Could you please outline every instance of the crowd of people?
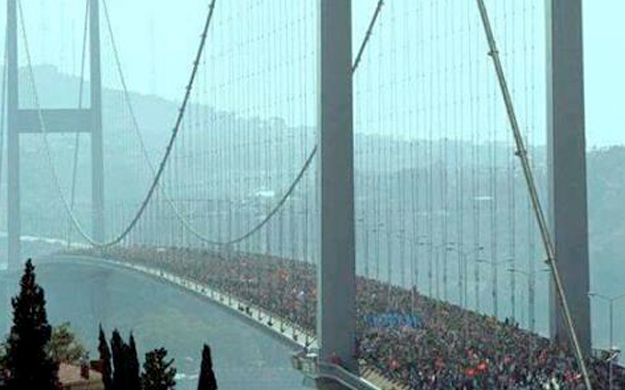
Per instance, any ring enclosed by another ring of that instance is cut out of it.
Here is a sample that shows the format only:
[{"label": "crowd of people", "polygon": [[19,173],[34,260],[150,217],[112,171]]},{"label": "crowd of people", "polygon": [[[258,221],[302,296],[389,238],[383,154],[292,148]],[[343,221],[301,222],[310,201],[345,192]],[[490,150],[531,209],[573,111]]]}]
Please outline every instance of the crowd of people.
[{"label": "crowd of people", "polygon": [[[412,389],[551,389],[574,390],[586,388],[573,355],[565,345],[559,345],[546,338],[519,328],[518,324],[474,312],[421,295],[416,289],[405,289],[375,280],[357,277],[357,334],[358,358],[387,377]],[[316,268],[311,264],[283,258],[233,252],[215,252],[196,249],[162,248],[131,248],[113,247],[97,254],[107,257],[157,268],[195,280],[259,306],[314,333],[316,304]],[[587,363],[595,390],[609,389],[609,362],[599,357],[589,357]],[[404,322],[385,321],[385,326],[372,326],[371,317],[395,315],[399,319],[408,316],[418,321]],[[613,365],[613,389],[625,389],[625,371],[621,366]]]}]

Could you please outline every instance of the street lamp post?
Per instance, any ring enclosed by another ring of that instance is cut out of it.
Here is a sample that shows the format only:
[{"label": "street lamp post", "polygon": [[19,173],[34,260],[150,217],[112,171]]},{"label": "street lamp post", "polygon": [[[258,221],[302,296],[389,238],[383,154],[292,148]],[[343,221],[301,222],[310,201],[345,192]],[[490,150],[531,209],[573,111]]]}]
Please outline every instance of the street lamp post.
[{"label": "street lamp post", "polygon": [[369,264],[370,259],[369,250],[369,231],[367,226],[365,224],[363,234],[364,232],[364,250],[365,270],[365,274],[367,278],[371,277],[370,273]]},{"label": "street lamp post", "polygon": [[369,263],[369,242],[368,232],[369,234],[366,218],[364,212],[362,217],[356,221],[359,222],[362,230],[363,238],[364,250],[363,255],[364,269],[364,273],[367,278],[370,278]]},{"label": "street lamp post", "polygon": [[[468,257],[477,253],[483,250],[485,248],[482,246],[478,246],[471,250],[466,251],[462,251],[457,248],[452,247],[448,247],[447,250],[452,251],[456,251],[459,256],[458,262],[461,258],[463,263],[459,268],[463,270],[462,275],[458,275],[458,285],[459,291],[463,291],[462,296],[460,303],[465,309],[468,305],[468,270],[467,266],[468,262]],[[476,301],[477,303],[479,296],[479,289],[476,282],[475,293]],[[479,282],[479,272],[476,272],[475,277]]]},{"label": "street lamp post", "polygon": [[[589,292],[589,297],[594,297],[605,300],[609,303],[609,350],[614,351],[613,328],[613,312],[614,302],[619,300],[625,298],[625,293],[614,296],[607,296],[599,293]],[[612,390],[613,386],[613,361],[615,356],[611,356],[609,360],[609,389]]]},{"label": "street lamp post", "polygon": [[435,295],[437,300],[440,300],[441,296],[440,289],[441,279],[440,281],[441,272],[440,270],[441,266],[440,262],[441,258],[440,253],[440,249],[439,247],[435,247],[434,249],[433,247],[434,253],[433,252],[434,258],[435,274]]},{"label": "street lamp post", "polygon": [[385,225],[382,223],[377,223],[371,231],[374,235],[376,239],[375,252],[375,279],[379,281],[380,279],[380,258],[381,254],[380,247],[380,240],[379,235],[382,231]]},{"label": "street lamp post", "polygon": [[399,246],[400,268],[400,282],[401,288],[406,288],[405,279],[405,275],[406,271],[405,266],[405,248],[404,244],[405,240],[405,229],[401,228],[397,233],[397,237],[399,240]]},{"label": "street lamp post", "polygon": [[[439,278],[440,274],[439,269],[439,257],[440,251],[444,249],[444,250],[448,251],[453,249],[450,245],[453,245],[453,243],[448,242],[440,244],[434,244],[432,241],[420,242],[417,244],[420,246],[427,246],[429,254],[428,272],[429,286],[428,285],[429,292],[429,296],[432,297],[433,295],[433,266],[436,266],[436,280],[435,284],[436,298],[438,299],[440,296],[440,283]],[[436,258],[435,264],[433,265],[433,260],[435,256]]]},{"label": "street lamp post", "polygon": [[[518,274],[526,276],[528,280],[528,316],[529,328],[531,332],[535,332],[535,327],[536,323],[535,316],[535,299],[536,283],[535,276],[533,273],[516,268],[510,268],[506,270],[509,272]],[[545,268],[538,271],[539,272],[549,272],[549,269]]]},{"label": "street lamp post", "polygon": [[480,269],[479,265],[480,263],[478,258],[476,258],[474,264],[474,286],[475,304],[475,308],[476,312],[480,312],[480,295],[479,291],[480,289]]},{"label": "street lamp post", "polygon": [[433,258],[432,260],[433,254],[433,245],[431,241],[429,242],[419,242],[419,246],[427,246],[428,250],[428,268],[427,272],[428,278],[428,296],[431,297],[433,296]]},{"label": "street lamp post", "polygon": [[421,257],[419,251],[419,246],[423,246],[424,244],[422,240],[429,239],[429,236],[423,235],[414,236],[410,246],[411,256],[413,263],[413,273],[412,277],[414,278],[414,288],[420,291],[419,287],[419,283],[421,268],[421,263],[420,261]]},{"label": "street lamp post", "polygon": [[[492,290],[493,308],[493,315],[498,319],[498,294],[496,280],[494,277],[493,282]],[[479,262],[480,263],[490,264],[493,269],[493,275],[496,272],[495,267],[505,264],[508,260],[496,261],[489,260],[483,259],[476,259],[476,266],[477,267]]]},{"label": "street lamp post", "polygon": [[604,300],[609,303],[609,345],[611,349],[614,345],[613,334],[613,307],[615,302],[621,299],[625,298],[625,293],[614,296],[608,296],[598,293],[594,292],[590,292],[588,297],[595,297]]}]

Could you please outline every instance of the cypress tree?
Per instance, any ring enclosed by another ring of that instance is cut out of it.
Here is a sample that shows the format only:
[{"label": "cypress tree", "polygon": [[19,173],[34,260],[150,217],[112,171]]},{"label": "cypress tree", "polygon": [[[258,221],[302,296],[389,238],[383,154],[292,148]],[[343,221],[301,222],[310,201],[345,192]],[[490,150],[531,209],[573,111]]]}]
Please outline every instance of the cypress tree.
[{"label": "cypress tree", "polygon": [[202,360],[201,364],[200,375],[198,385],[198,390],[217,390],[218,388],[216,380],[213,369],[213,365],[212,361],[211,350],[208,345],[204,344],[202,355]]},{"label": "cypress tree", "polygon": [[111,348],[113,360],[113,369],[112,390],[141,390],[140,366],[138,360],[135,342],[132,332],[128,344],[124,342],[118,330],[114,330],[111,342]]},{"label": "cypress tree", "polygon": [[100,357],[102,373],[102,377],[104,388],[104,390],[113,390],[112,376],[111,357],[111,353],[103,330],[100,324],[99,331],[99,344],[98,348]]},{"label": "cypress tree", "polygon": [[145,354],[144,371],[142,375],[142,390],[169,390],[174,389],[176,383],[174,379],[176,373],[176,369],[172,367],[174,359],[167,361],[165,359],[167,355],[167,350],[162,348],[156,349]]},{"label": "cypress tree", "polygon": [[13,323],[8,340],[6,367],[10,373],[10,377],[7,382],[7,389],[14,390],[34,389],[41,390],[57,390],[60,386],[58,375],[58,364],[46,353],[46,347],[51,337],[51,328],[48,322],[45,306],[45,292],[36,282],[35,269],[30,258],[26,263],[24,273],[20,282],[20,293],[12,299],[13,313]]},{"label": "cypress tree", "polygon": [[125,390],[127,381],[127,367],[125,355],[125,345],[118,330],[114,329],[110,343],[113,361],[113,365],[112,388],[115,390]]},{"label": "cypress tree", "polygon": [[127,390],[141,390],[140,364],[139,364],[135,341],[132,332],[129,339],[129,344],[125,348],[126,352],[125,352],[128,371],[128,375]]}]

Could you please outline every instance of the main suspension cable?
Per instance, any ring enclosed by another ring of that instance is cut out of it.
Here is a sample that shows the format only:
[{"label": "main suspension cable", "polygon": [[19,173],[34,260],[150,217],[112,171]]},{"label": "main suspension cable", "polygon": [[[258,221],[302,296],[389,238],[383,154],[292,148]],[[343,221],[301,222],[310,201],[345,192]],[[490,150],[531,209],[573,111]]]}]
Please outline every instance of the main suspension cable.
[{"label": "main suspension cable", "polygon": [[476,0],[479,10],[489,47],[489,55],[493,61],[499,84],[516,146],[516,156],[520,159],[532,206],[539,228],[547,257],[546,261],[551,271],[557,296],[562,310],[577,362],[582,374],[587,390],[593,390],[578,338],[576,332],[568,303],[556,262],[554,247],[543,210],[541,205],[531,167],[512,100],[492,29],[484,0]]},{"label": "main suspension cable", "polygon": [[215,7],[216,0],[212,0],[205,22],[200,42],[195,58],[189,81],[186,88],[184,97],[177,116],[170,138],[156,174],[139,208],[131,221],[123,231],[114,239],[104,243],[95,241],[84,229],[72,210],[68,201],[63,193],[59,178],[52,163],[51,149],[47,139],[47,131],[36,87],[33,68],[28,44],[23,12],[21,2],[18,2],[23,36],[28,64],[29,76],[32,82],[34,99],[37,109],[39,124],[44,137],[45,153],[52,172],[54,181],[64,206],[72,221],[80,235],[92,245],[96,247],[109,247],[121,242],[135,226],[143,214],[157,187],[161,178],[180,130],[196,77],[198,69],[204,50]]},{"label": "main suspension cable", "polygon": [[[0,190],[2,183],[2,171],[4,156],[4,141],[6,122],[6,108],[7,86],[7,66],[3,66],[2,83],[1,101],[0,114]],[[7,62],[7,42],[8,38],[6,38],[5,40],[4,55],[3,57],[5,65]],[[7,33],[4,37],[8,37]]]},{"label": "main suspension cable", "polygon": [[371,19],[364,38],[361,44],[357,55],[352,67],[352,73],[354,73],[358,67],[368,43],[371,36],[379,15],[384,4],[384,0],[378,0],[377,6]]},{"label": "main suspension cable", "polygon": [[[87,37],[90,6],[90,1],[86,0],[86,8],[84,22],[83,38],[82,45],[81,66],[79,84],[79,89],[78,108],[79,110],[83,108],[84,78],[86,53],[87,41]],[[73,162],[72,172],[71,193],[70,207],[73,211],[75,204],[75,197],[77,177],[80,142],[80,131],[77,131],[75,135],[75,140]],[[67,239],[67,246],[71,247],[71,234],[72,222],[70,217],[68,222]]]},{"label": "main suspension cable", "polygon": [[[201,241],[210,245],[229,246],[243,242],[265,227],[280,210],[295,191],[314,160],[318,149],[316,144],[309,153],[303,165],[295,178],[287,190],[273,208],[271,208],[263,219],[255,225],[248,229],[246,233],[241,234],[234,238],[230,237],[228,240],[222,241],[209,238],[196,229],[188,218],[182,214],[169,194],[162,185],[161,188],[165,201],[181,224],[192,234]],[[155,172],[155,168],[150,159],[132,102],[125,78],[120,58],[115,41],[107,6],[106,5],[106,0],[103,0],[105,17],[109,34],[111,38],[111,43],[116,65],[125,99],[131,117],[133,129],[139,141],[142,152],[150,170]],[[379,0],[364,38],[360,46],[358,54],[352,67],[352,76],[356,72],[369,41],[377,21],[383,5],[383,0]]]},{"label": "main suspension cable", "polygon": [[[40,104],[30,54],[21,2],[18,2],[23,36],[28,64],[29,76],[32,83],[34,99],[37,109],[39,123],[44,139],[45,154],[52,172],[54,183],[72,223],[80,235],[90,244],[95,247],[107,247],[112,246],[120,242],[129,234],[139,221],[159,184],[180,130],[181,126],[191,94],[205,46],[214,11],[216,0],[213,0],[210,4],[199,46],[196,55],[189,82],[173,128],[172,133],[163,156],[156,171],[149,158],[147,160],[155,176],[140,206],[132,219],[125,229],[115,238],[107,242],[99,242],[93,239],[86,231],[74,213],[72,206],[63,193],[59,178],[54,167],[50,146],[47,137],[47,128]],[[182,216],[168,196],[163,192],[168,203],[178,218],[186,228],[200,239],[209,243],[219,245],[232,245],[245,240],[264,227],[286,202],[294,191],[311,164],[319,148],[315,146],[309,154],[307,159],[294,181],[275,207],[270,211],[264,219],[245,234],[225,242],[208,240],[199,232]],[[377,6],[365,38],[359,51],[359,56],[352,69],[353,74],[356,70],[381,9],[383,1],[380,0]],[[106,0],[103,0],[105,15],[110,34],[112,32]],[[121,68],[116,47],[113,43],[113,48],[116,58],[116,63],[120,70]],[[134,110],[130,109],[134,127],[138,128],[138,123],[134,114]],[[127,86],[124,78],[121,79],[125,95],[129,95]],[[147,159],[147,149],[141,136],[140,138],[141,146]]]}]

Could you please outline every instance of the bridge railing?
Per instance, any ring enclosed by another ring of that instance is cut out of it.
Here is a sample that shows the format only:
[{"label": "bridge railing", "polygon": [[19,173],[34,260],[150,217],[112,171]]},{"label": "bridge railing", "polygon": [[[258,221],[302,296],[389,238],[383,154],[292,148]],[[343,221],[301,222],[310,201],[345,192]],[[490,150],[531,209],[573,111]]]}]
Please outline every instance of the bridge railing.
[{"label": "bridge railing", "polygon": [[308,380],[328,380],[340,383],[350,389],[364,389],[371,390],[390,389],[396,390],[405,388],[386,377],[376,369],[368,366],[364,361],[360,362],[361,377],[350,373],[338,365],[326,362],[320,362],[316,359],[314,351],[318,351],[316,338],[300,326],[252,303],[234,295],[184,277],[156,268],[110,258],[98,257],[86,255],[65,254],[61,256],[56,255],[46,256],[49,261],[62,260],[60,261],[93,262],[103,263],[107,266],[125,269],[139,273],[198,295],[208,299],[244,320],[282,341],[298,352],[293,355],[292,360],[293,367],[302,372]]},{"label": "bridge railing", "polygon": [[351,390],[378,390],[377,386],[363,378],[352,373],[337,364],[320,361],[316,352],[303,351],[292,355],[292,364],[294,368],[302,373],[306,377],[316,381],[322,379],[326,379],[337,382]]},{"label": "bridge railing", "polygon": [[236,312],[249,319],[256,325],[266,328],[286,341],[291,345],[295,345],[299,348],[315,348],[317,340],[314,335],[302,327],[271,312],[247,300],[220,290],[211,286],[199,283],[191,279],[182,277],[159,269],[108,258],[98,258],[87,256],[81,256],[63,255],[75,259],[90,259],[104,262],[116,266],[137,271],[176,286],[193,292],[231,310]]}]

